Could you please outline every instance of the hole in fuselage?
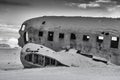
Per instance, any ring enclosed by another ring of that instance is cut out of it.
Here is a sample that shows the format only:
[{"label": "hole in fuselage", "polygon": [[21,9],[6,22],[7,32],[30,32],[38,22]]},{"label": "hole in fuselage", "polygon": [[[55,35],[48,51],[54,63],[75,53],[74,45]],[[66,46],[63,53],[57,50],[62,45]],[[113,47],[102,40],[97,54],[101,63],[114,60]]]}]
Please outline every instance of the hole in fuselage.
[{"label": "hole in fuselage", "polygon": [[67,66],[54,59],[47,56],[45,56],[38,54],[28,54],[25,56],[25,60],[34,64],[37,64],[43,66]]}]

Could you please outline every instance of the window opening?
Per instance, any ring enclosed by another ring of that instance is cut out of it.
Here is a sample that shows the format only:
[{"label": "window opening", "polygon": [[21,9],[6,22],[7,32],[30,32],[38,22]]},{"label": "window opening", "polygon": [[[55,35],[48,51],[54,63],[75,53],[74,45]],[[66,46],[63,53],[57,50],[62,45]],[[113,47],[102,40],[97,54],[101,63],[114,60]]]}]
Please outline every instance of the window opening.
[{"label": "window opening", "polygon": [[111,39],[111,43],[110,47],[113,48],[118,48],[119,44],[119,38],[117,37],[112,37]]},{"label": "window opening", "polygon": [[24,31],[25,29],[25,25],[22,25],[22,26],[21,30]]},{"label": "window opening", "polygon": [[90,37],[91,36],[85,35],[83,35],[83,41],[89,41]]},{"label": "window opening", "polygon": [[49,31],[48,34],[48,39],[49,41],[53,41],[54,33],[55,32]]},{"label": "window opening", "polygon": [[76,39],[76,35],[73,33],[71,33],[70,39],[73,40],[75,40]]},{"label": "window opening", "polygon": [[59,33],[59,38],[62,39],[64,38],[64,33]]},{"label": "window opening", "polygon": [[97,36],[97,42],[102,43],[103,42],[104,38],[103,36]]},{"label": "window opening", "polygon": [[41,31],[39,31],[39,36],[42,37],[43,36],[43,32]]}]

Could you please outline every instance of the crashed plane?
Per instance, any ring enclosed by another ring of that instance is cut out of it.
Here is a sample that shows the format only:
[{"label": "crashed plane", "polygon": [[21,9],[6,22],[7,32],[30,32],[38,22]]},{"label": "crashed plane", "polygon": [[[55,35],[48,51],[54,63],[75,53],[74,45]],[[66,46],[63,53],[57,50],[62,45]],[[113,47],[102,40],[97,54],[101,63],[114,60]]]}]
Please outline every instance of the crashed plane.
[{"label": "crashed plane", "polygon": [[[80,53],[93,56],[95,57],[99,57],[103,58],[108,61],[114,64],[119,65],[120,65],[120,42],[119,40],[120,36],[120,32],[119,28],[120,24],[120,19],[118,18],[105,18],[103,17],[99,18],[85,17],[81,17],[77,16],[77,17],[53,16],[42,16],[44,17],[39,17],[30,19],[24,22],[21,27],[19,31],[20,37],[18,40],[18,42],[19,46],[23,47],[22,51],[21,52],[21,60],[24,66],[27,67],[36,67],[40,66],[42,67],[49,64],[59,65],[59,64],[69,66],[69,64],[65,63],[56,57],[49,55],[50,54],[54,55],[49,51],[47,54],[44,52],[39,52],[43,49],[40,48],[41,45],[48,48],[52,49],[54,52],[55,50],[54,54],[55,56],[57,53],[55,52],[58,52],[62,50],[66,50],[66,51],[72,48],[73,50],[73,48],[79,51]],[[39,48],[35,48],[35,50],[34,51],[34,47],[38,46],[39,44]],[[30,46],[29,43],[32,43]],[[38,63],[39,64],[34,64],[34,63]],[[35,45],[32,44],[34,43]],[[25,45],[28,44],[27,46]]]}]

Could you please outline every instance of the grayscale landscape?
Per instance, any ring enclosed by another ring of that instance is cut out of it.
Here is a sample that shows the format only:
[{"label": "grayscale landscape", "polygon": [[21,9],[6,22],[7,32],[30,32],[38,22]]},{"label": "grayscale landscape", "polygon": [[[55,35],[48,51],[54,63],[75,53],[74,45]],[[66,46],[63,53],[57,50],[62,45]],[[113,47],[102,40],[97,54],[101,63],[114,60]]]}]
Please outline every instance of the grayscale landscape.
[{"label": "grayscale landscape", "polygon": [[[65,29],[67,28],[72,30],[76,30],[80,31],[85,32],[87,31],[91,33],[95,31],[99,31],[103,30],[116,32],[115,31],[120,34],[120,1],[118,0],[0,0],[0,80],[120,80],[120,66],[114,64],[110,62],[106,63],[100,62],[95,61],[88,57],[78,54],[76,54],[77,50],[75,49],[71,49],[68,51],[62,50],[57,53],[65,57],[61,58],[61,60],[67,60],[67,54],[70,54],[69,61],[63,62],[64,63],[73,63],[72,66],[67,67],[65,66],[48,66],[40,68],[24,68],[23,64],[21,63],[20,56],[22,48],[18,44],[18,40],[20,36],[19,31],[20,30],[22,25],[26,20],[30,21],[32,21],[27,19],[33,19],[37,17],[37,20],[32,22],[38,22],[38,24],[28,24],[28,26],[35,25],[35,27],[39,27],[40,25],[39,20],[43,20],[38,18],[44,16],[48,16],[49,18],[50,19],[45,19],[47,23],[46,25],[51,28],[58,28],[58,24],[59,25],[63,26],[59,28]],[[73,20],[65,18],[62,17],[76,17]],[[62,18],[58,20],[53,18],[53,16],[55,17],[56,16],[60,18]],[[50,53],[49,52],[49,51],[45,53],[46,54]],[[116,19],[117,20],[112,20],[112,19]],[[46,50],[46,48],[43,49]]]}]

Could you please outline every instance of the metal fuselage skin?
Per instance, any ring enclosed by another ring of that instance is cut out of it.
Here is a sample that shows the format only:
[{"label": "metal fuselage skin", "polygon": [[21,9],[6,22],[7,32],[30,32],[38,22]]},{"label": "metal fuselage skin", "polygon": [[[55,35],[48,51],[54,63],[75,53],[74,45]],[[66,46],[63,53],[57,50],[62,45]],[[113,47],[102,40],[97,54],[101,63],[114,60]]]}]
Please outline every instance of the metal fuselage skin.
[{"label": "metal fuselage skin", "polygon": [[[18,40],[19,42],[19,44],[22,48],[25,44],[29,43],[33,43],[43,45],[47,47],[56,51],[60,51],[60,50],[73,48],[80,51],[80,52],[85,54],[94,56],[104,58],[108,61],[109,61],[117,65],[120,65],[120,40],[119,42],[120,35],[119,31],[115,30],[102,29],[100,30],[97,29],[93,30],[93,28],[100,27],[104,27],[106,26],[113,27],[117,25],[118,27],[120,24],[120,20],[114,19],[95,18],[74,17],[41,17],[39,18],[35,18],[25,21],[22,25],[19,31],[20,37]],[[83,29],[86,25],[86,29],[88,30],[83,30]],[[87,29],[89,27],[92,29]],[[105,22],[102,22],[103,21]]]}]

